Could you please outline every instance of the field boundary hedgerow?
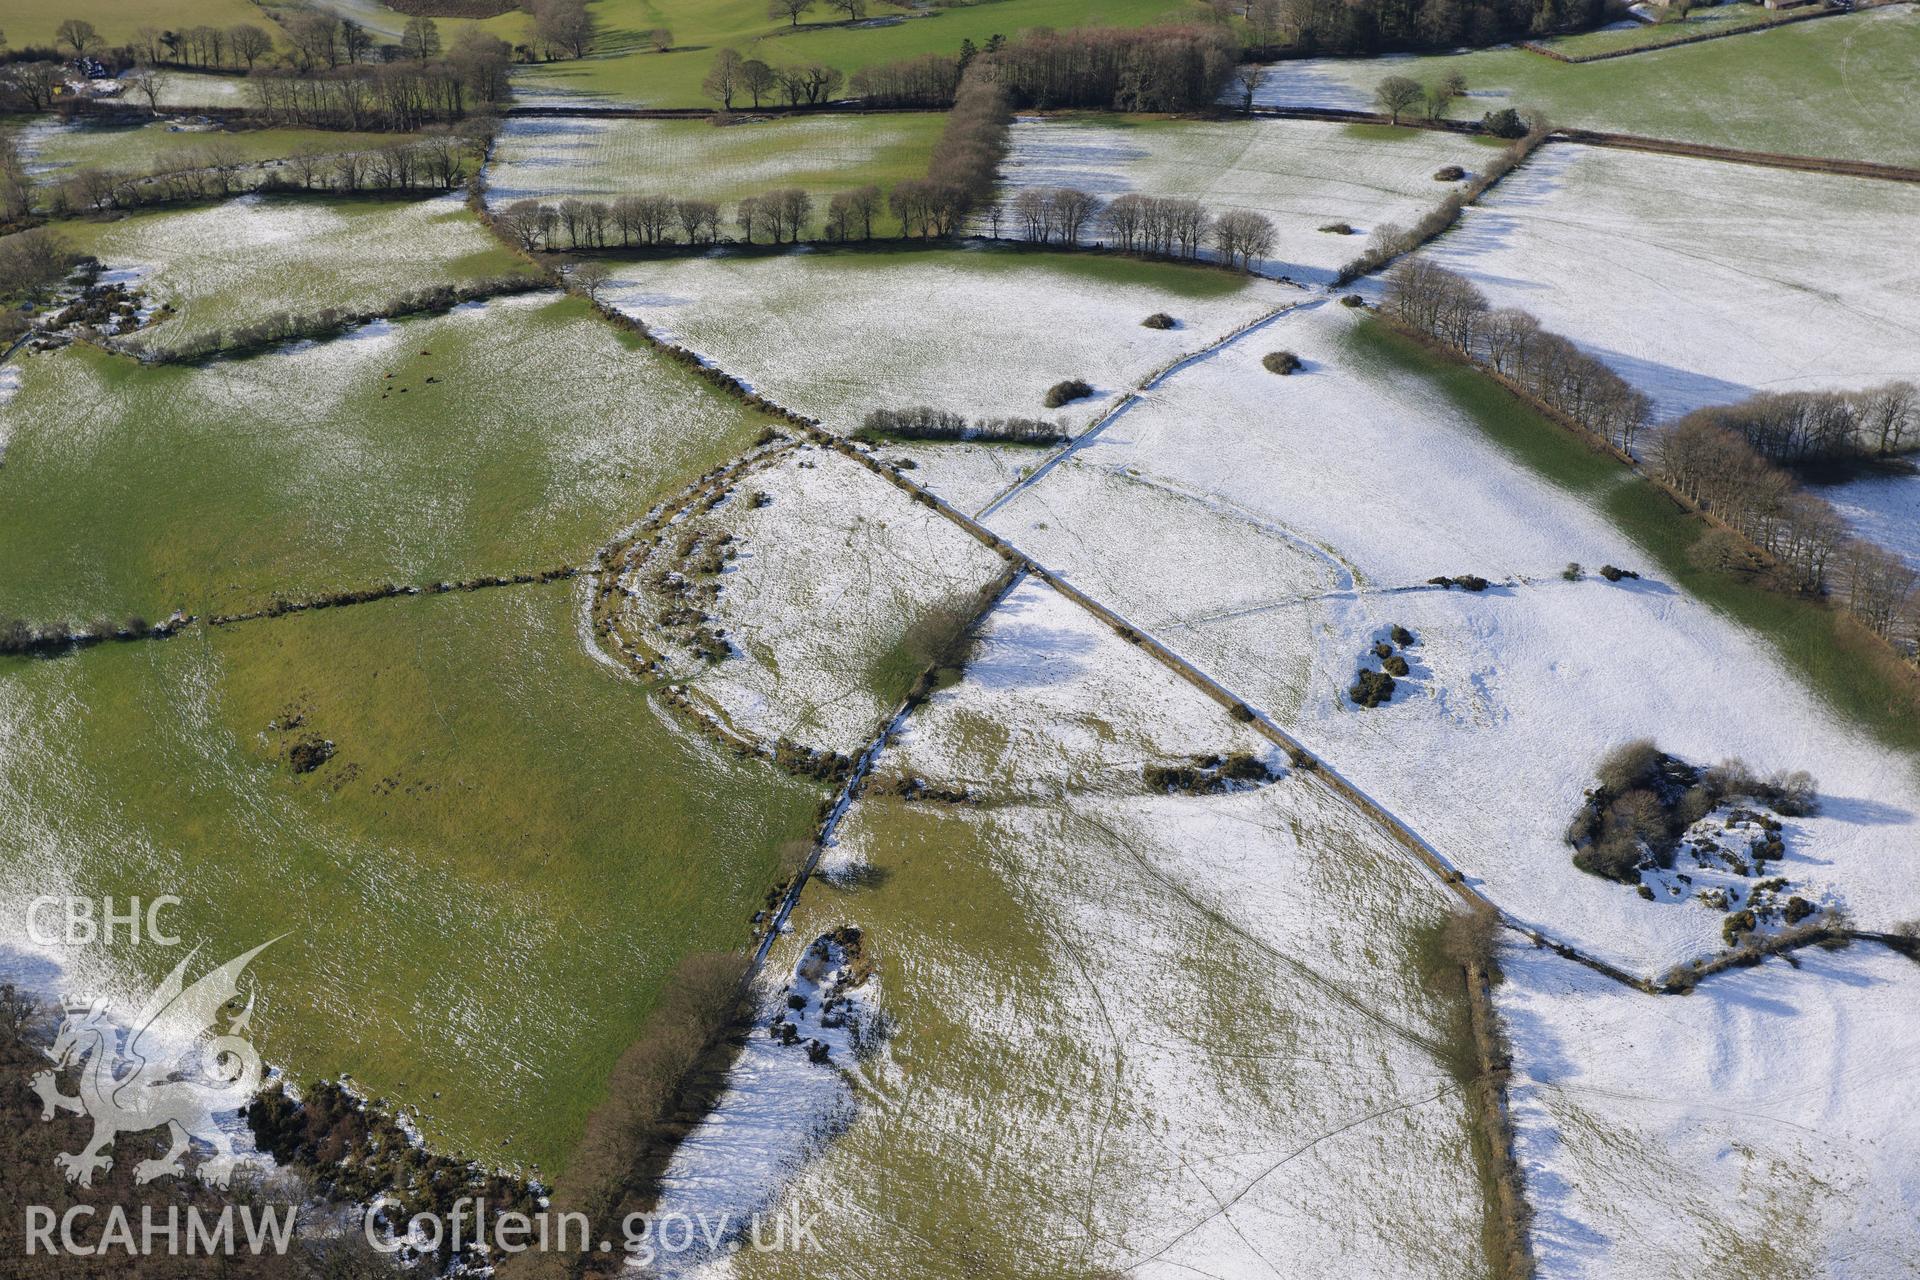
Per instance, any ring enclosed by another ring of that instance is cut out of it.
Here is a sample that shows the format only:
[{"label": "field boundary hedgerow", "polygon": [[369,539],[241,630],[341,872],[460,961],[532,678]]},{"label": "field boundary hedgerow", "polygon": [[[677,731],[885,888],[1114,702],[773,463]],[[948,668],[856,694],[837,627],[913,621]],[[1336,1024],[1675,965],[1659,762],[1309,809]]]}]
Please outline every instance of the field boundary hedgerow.
[{"label": "field boundary hedgerow", "polygon": [[[539,292],[558,292],[544,276],[507,276],[420,289],[369,308],[325,308],[309,315],[282,314],[224,331],[210,331],[177,346],[147,345],[122,339],[95,343],[108,353],[133,357],[146,364],[203,366],[218,360],[244,359],[271,351],[292,342],[332,340],[371,323],[445,314],[462,305]],[[133,338],[151,331],[144,328],[126,336]]]},{"label": "field boundary hedgerow", "polygon": [[1549,137],[1548,141],[1683,156],[1756,166],[1912,183],[1920,182],[1920,169],[1875,162],[1746,150],[1692,142],[1577,128],[1557,128]]},{"label": "field boundary hedgerow", "polygon": [[1700,32],[1690,35],[1581,56],[1570,56],[1534,41],[1521,41],[1515,46],[1525,51],[1568,65],[1577,65],[1620,58],[1698,43],[1769,30],[1785,25],[1847,13],[1852,10],[1828,5],[1824,0],[1816,0],[1818,7],[1787,13],[1775,18],[1756,21],[1727,29]]},{"label": "field boundary hedgerow", "polygon": [[[1747,150],[1682,140],[1567,126],[1551,126],[1542,141],[1679,155],[1752,165],[1905,182],[1920,182],[1920,168],[1849,159]],[[1272,118],[1392,126],[1389,115],[1366,110],[1330,107],[1255,107],[1249,112],[1221,110],[1218,118]],[[1402,117],[1396,127],[1477,136],[1488,136],[1477,121]]]}]

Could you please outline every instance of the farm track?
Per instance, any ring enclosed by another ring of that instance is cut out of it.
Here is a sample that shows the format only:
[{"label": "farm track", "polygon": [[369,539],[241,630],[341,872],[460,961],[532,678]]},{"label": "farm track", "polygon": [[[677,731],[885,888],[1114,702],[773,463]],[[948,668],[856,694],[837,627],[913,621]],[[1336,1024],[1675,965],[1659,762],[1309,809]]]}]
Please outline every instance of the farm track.
[{"label": "farm track", "polygon": [[974,514],[974,519],[984,519],[1038,481],[1057,465],[1088,444],[1138,404],[1143,397],[1180,372],[1215,355],[1243,338],[1296,311],[1315,308],[1323,303],[1324,298],[1311,301],[1289,303],[1242,325],[1201,349],[1181,357],[1149,376],[1133,390],[1126,393],[1089,427],[1059,448],[1029,474],[1004,490]]}]

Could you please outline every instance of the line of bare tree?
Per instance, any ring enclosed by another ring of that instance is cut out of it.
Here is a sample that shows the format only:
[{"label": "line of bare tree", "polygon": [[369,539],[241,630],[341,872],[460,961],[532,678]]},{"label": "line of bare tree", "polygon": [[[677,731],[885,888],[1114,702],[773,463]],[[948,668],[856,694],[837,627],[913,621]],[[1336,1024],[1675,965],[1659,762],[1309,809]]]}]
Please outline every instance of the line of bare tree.
[{"label": "line of bare tree", "polygon": [[818,105],[831,100],[845,81],[844,72],[818,61],[776,66],[759,59],[746,58],[732,47],[724,47],[717,53],[702,84],[703,92],[730,112],[741,99],[748,100],[754,109],[784,96],[789,106]]},{"label": "line of bare tree", "polygon": [[1181,25],[1121,29],[1105,27],[1033,32],[992,55],[1000,77],[1015,105],[1043,108],[1085,107],[1133,111],[1172,112],[1211,106],[1225,87],[1242,51],[1235,33],[1221,25]]},{"label": "line of bare tree", "polygon": [[[1905,440],[1914,420],[1914,389],[1905,383],[1852,395],[1761,396],[1742,405],[1695,411],[1659,435],[1650,477],[1683,500],[1710,513],[1726,527],[1704,536],[1696,553],[1706,565],[1724,570],[1772,567],[1771,584],[1786,591],[1834,598],[1877,635],[1896,643],[1909,642],[1920,627],[1920,571],[1876,545],[1850,537],[1845,522],[1828,503],[1799,486],[1791,474],[1758,452],[1737,424],[1790,419],[1803,422],[1823,416],[1817,407],[1844,401],[1855,430],[1877,440],[1876,424],[1884,425],[1888,440]],[[1422,260],[1408,258],[1389,275],[1386,314],[1474,362],[1572,425],[1629,456],[1650,416],[1649,401],[1604,364],[1516,308],[1494,310],[1471,280]],[[1782,413],[1780,401],[1803,401],[1796,412]]]},{"label": "line of bare tree", "polygon": [[917,57],[860,69],[854,73],[847,86],[851,95],[877,107],[943,107],[952,103],[958,90],[963,64],[958,60],[945,54],[929,53]]},{"label": "line of bare tree", "polygon": [[1195,200],[1127,193],[1104,205],[1096,196],[1074,188],[1023,188],[1010,202],[989,212],[993,235],[999,236],[1003,219],[1017,236],[1031,243],[1075,246],[1096,227],[1104,231],[1112,246],[1124,252],[1195,260],[1210,245],[1226,266],[1249,270],[1273,251],[1276,231],[1268,218],[1248,210],[1229,210],[1216,216]]},{"label": "line of bare tree", "polygon": [[533,199],[515,200],[491,216],[495,229],[525,251],[547,250],[651,247],[681,243],[697,246],[718,243],[723,220],[721,206],[712,201],[655,195],[633,195],[605,202],[571,198],[549,203]]},{"label": "line of bare tree", "polygon": [[[1739,433],[1717,422],[1714,410],[1688,414],[1662,435],[1655,472],[1662,482],[1730,527],[1790,572],[1789,586],[1808,594],[1830,594],[1875,634],[1894,642],[1910,641],[1920,629],[1920,570],[1877,545],[1849,536],[1846,523],[1827,502],[1798,485],[1790,473],[1762,457]],[[1720,559],[1727,568],[1737,564],[1742,549],[1725,539],[1705,541],[1703,554]]]},{"label": "line of bare tree", "polygon": [[1606,12],[1602,0],[1233,0],[1233,8],[1245,14],[1250,45],[1270,54],[1365,54],[1391,50],[1490,45],[1518,37],[1588,27],[1602,20]]},{"label": "line of bare tree", "polygon": [[1911,382],[1897,381],[1857,392],[1802,391],[1759,394],[1738,404],[1701,409],[1696,416],[1740,436],[1759,457],[1786,467],[1801,468],[1830,463],[1884,459],[1920,450],[1920,388]]},{"label": "line of bare tree", "polygon": [[1409,258],[1397,264],[1389,275],[1385,309],[1402,323],[1485,365],[1495,374],[1609,446],[1629,455],[1651,416],[1651,402],[1604,363],[1560,335],[1544,329],[1536,318],[1516,308],[1493,309],[1484,293],[1469,279],[1421,258]]},{"label": "line of bare tree", "polygon": [[449,132],[433,132],[372,149],[336,152],[301,153],[270,162],[250,162],[232,143],[216,140],[183,156],[185,163],[162,170],[132,173],[85,168],[44,189],[42,204],[51,216],[129,209],[228,197],[248,191],[325,191],[343,193],[434,194],[460,190],[475,169],[474,139]]},{"label": "line of bare tree", "polygon": [[991,201],[999,166],[1008,152],[1012,112],[1007,94],[991,63],[978,59],[963,74],[944,127],[930,157],[927,177],[897,182],[890,194],[889,204],[905,235],[928,239],[956,234],[964,227],[973,210]]},{"label": "line of bare tree", "polygon": [[448,60],[368,66],[346,66],[304,74],[281,70],[257,72],[247,78],[247,89],[256,110],[271,123],[360,131],[375,130],[413,131],[435,122],[459,121],[474,113],[491,111],[506,99],[508,89],[504,57],[468,65]]},{"label": "line of bare tree", "polygon": [[1013,106],[1047,108],[1075,107],[1162,112],[1189,110],[1211,106],[1229,80],[1240,53],[1239,39],[1223,25],[1182,25],[1124,29],[1092,27],[1058,31],[1037,30],[1010,44],[995,36],[982,50],[965,43],[959,56],[929,54],[858,70],[849,82],[850,94],[876,107],[939,106],[955,101],[967,72],[990,67]]}]

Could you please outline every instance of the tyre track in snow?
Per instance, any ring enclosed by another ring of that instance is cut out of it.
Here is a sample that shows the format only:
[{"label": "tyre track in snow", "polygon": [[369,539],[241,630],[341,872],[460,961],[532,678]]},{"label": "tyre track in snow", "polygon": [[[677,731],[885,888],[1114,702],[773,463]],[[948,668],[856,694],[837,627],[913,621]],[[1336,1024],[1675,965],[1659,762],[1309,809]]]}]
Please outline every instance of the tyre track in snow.
[{"label": "tyre track in snow", "polygon": [[1324,297],[1307,301],[1291,302],[1242,325],[1212,343],[1177,360],[1152,374],[1134,389],[1123,396],[1090,426],[1058,449],[1026,476],[1004,490],[974,514],[973,519],[983,520],[1022,492],[1036,483],[1055,467],[1092,442],[1109,427],[1141,402],[1143,397],[1189,367],[1206,360],[1242,339],[1293,313],[1318,307],[1326,301]]}]

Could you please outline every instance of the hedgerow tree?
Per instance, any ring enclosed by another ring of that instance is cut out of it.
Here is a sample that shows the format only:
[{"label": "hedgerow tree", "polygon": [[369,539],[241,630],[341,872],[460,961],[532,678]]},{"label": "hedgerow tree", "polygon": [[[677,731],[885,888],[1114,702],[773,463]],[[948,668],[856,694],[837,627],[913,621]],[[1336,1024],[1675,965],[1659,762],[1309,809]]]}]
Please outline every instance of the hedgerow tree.
[{"label": "hedgerow tree", "polygon": [[1404,76],[1390,76],[1380,82],[1376,89],[1375,97],[1378,104],[1390,117],[1391,123],[1397,126],[1402,114],[1420,101],[1424,93],[1423,86],[1418,82]]},{"label": "hedgerow tree", "polygon": [[767,10],[768,16],[776,20],[783,17],[789,20],[791,26],[797,28],[799,16],[814,7],[815,0],[770,0]]},{"label": "hedgerow tree", "polygon": [[703,80],[702,87],[707,96],[720,102],[723,108],[730,111],[736,94],[742,91],[741,77],[744,59],[738,51],[730,47],[723,47],[716,55],[707,74]]}]

